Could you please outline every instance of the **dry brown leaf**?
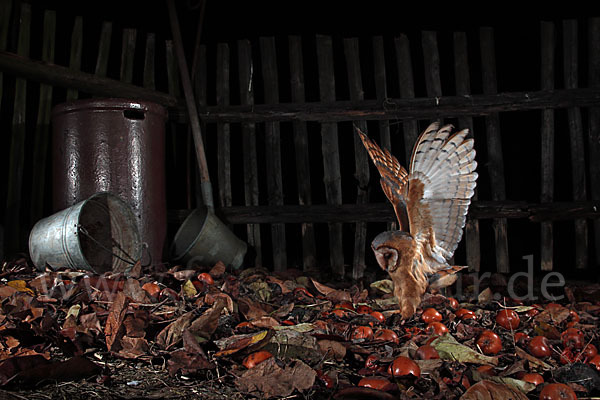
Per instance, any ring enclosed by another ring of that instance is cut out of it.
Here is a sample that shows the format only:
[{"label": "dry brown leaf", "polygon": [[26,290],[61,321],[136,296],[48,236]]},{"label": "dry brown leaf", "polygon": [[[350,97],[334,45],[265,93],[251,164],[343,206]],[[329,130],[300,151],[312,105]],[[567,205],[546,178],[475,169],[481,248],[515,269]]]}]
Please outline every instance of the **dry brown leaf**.
[{"label": "dry brown leaf", "polygon": [[323,339],[318,341],[317,343],[321,352],[328,358],[332,358],[338,361],[343,360],[346,355],[346,347],[341,343],[337,341]]},{"label": "dry brown leaf", "polygon": [[344,291],[335,289],[322,284],[311,278],[311,280],[317,290],[329,299],[336,303],[344,301],[352,301],[352,298],[349,292]]},{"label": "dry brown leaf", "polygon": [[253,326],[260,328],[272,328],[280,325],[279,321],[272,317],[266,316],[264,316],[257,319],[250,321]]},{"label": "dry brown leaf", "polygon": [[251,394],[260,398],[270,398],[291,395],[294,390],[302,391],[310,389],[313,385],[316,377],[316,372],[306,364],[301,361],[296,361],[289,365],[284,366],[284,368],[279,367],[274,358],[270,358],[245,372],[241,377],[234,381],[238,389],[246,393]]},{"label": "dry brown leaf", "polygon": [[218,278],[222,276],[225,272],[226,271],[226,267],[224,263],[222,261],[218,261],[211,269],[208,273],[214,278]]},{"label": "dry brown leaf", "polygon": [[191,324],[189,327],[190,332],[205,339],[209,339],[217,328],[220,315],[225,307],[226,301],[222,298],[217,298],[214,305],[195,320]]},{"label": "dry brown leaf", "polygon": [[216,366],[208,361],[203,355],[196,353],[191,353],[184,350],[177,350],[172,352],[168,361],[168,370],[170,376],[174,376],[179,372],[185,375],[192,375],[196,373],[200,370],[216,368]]},{"label": "dry brown leaf", "polygon": [[460,398],[462,400],[495,400],[500,399],[523,400],[528,400],[528,397],[520,391],[508,385],[496,383],[487,380],[483,380],[470,387]]},{"label": "dry brown leaf", "polygon": [[118,292],[112,305],[109,311],[104,331],[105,335],[107,348],[109,351],[113,351],[113,346],[118,343],[124,332],[122,324],[130,299],[122,292]]},{"label": "dry brown leaf", "polygon": [[148,355],[149,346],[147,340],[141,337],[131,337],[125,336],[120,340],[121,348],[118,353],[119,355],[124,357],[133,359]]},{"label": "dry brown leaf", "polygon": [[148,293],[144,290],[142,288],[138,280],[130,278],[125,283],[123,291],[126,296],[130,297],[133,301],[138,303],[147,304],[152,303],[152,300],[148,297]]},{"label": "dry brown leaf", "polygon": [[189,327],[194,316],[193,312],[188,312],[177,319],[164,328],[157,336],[156,340],[156,344],[164,349],[168,349],[180,341],[184,330]]},{"label": "dry brown leaf", "polygon": [[244,316],[248,320],[255,320],[268,315],[267,311],[261,307],[261,304],[250,299],[246,298],[239,298],[238,301],[238,306],[239,310]]},{"label": "dry brown leaf", "polygon": [[178,280],[181,281],[186,281],[194,277],[198,274],[198,272],[194,270],[181,270],[173,273],[173,277]]}]

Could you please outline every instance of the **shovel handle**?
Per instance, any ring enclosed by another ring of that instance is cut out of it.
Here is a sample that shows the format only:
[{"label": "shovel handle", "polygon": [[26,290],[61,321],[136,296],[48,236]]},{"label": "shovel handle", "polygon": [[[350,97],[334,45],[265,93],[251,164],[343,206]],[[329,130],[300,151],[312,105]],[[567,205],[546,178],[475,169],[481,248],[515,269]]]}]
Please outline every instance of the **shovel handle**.
[{"label": "shovel handle", "polygon": [[192,88],[189,72],[185,58],[180,29],[175,7],[174,0],[166,0],[167,4],[174,45],[175,50],[181,77],[188,114],[193,136],[200,174],[201,188],[205,204],[210,210],[214,209],[212,190],[200,127],[200,123]]}]

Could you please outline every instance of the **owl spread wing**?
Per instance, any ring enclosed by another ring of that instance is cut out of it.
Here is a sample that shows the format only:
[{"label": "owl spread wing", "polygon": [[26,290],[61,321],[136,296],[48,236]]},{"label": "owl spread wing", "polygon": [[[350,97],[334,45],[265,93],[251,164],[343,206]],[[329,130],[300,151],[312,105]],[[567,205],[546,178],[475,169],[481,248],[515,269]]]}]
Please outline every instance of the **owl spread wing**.
[{"label": "owl spread wing", "polygon": [[451,258],[461,238],[469,205],[475,189],[477,176],[473,139],[466,139],[468,129],[452,134],[452,125],[446,125],[440,129],[438,123],[432,123],[419,137],[412,153],[408,180],[407,209],[412,235],[426,247],[424,253],[437,261],[445,261]]},{"label": "owl spread wing", "polygon": [[387,149],[382,149],[375,143],[368,138],[360,129],[356,129],[366,149],[378,170],[381,176],[380,183],[385,194],[388,199],[392,204],[399,223],[399,230],[409,232],[409,218],[407,210],[406,198],[408,181],[408,172]]}]

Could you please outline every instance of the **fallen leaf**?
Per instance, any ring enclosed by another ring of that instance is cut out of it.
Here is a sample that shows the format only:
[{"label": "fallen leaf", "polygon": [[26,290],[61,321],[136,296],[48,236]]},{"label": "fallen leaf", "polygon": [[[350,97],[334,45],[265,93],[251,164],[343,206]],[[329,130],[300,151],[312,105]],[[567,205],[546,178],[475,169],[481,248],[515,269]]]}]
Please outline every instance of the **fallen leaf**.
[{"label": "fallen leaf", "polygon": [[118,292],[108,314],[104,332],[105,332],[106,343],[108,351],[113,351],[113,346],[118,343],[124,332],[122,324],[128,305],[130,301],[128,297],[123,294],[123,292]]},{"label": "fallen leaf", "polygon": [[370,287],[379,291],[385,294],[389,294],[393,292],[393,282],[389,279],[385,279],[383,280],[375,281],[370,284]]},{"label": "fallen leaf", "polygon": [[484,304],[488,303],[492,300],[494,299],[493,293],[491,289],[489,287],[484,290],[478,295],[478,303],[480,304]]},{"label": "fallen leaf", "polygon": [[125,336],[120,339],[121,348],[118,353],[122,357],[134,359],[147,355],[149,348],[148,343],[146,339],[141,337],[133,337]]},{"label": "fallen leaf", "polygon": [[7,285],[14,288],[18,291],[27,293],[33,296],[34,294],[33,290],[27,287],[26,281],[22,280],[14,280],[8,282]]},{"label": "fallen leaf", "polygon": [[257,319],[250,321],[252,325],[258,328],[273,328],[280,325],[279,321],[278,321],[274,318],[268,316],[264,316]]},{"label": "fallen leaf", "polygon": [[210,338],[217,328],[220,316],[226,304],[225,300],[222,298],[217,298],[217,299],[211,308],[207,310],[199,317],[192,322],[189,327],[189,331],[195,335],[208,339]]},{"label": "fallen leaf", "polygon": [[284,305],[279,308],[273,312],[272,312],[271,316],[272,316],[279,319],[283,319],[286,318],[293,310],[295,305],[293,302]]},{"label": "fallen leaf", "polygon": [[168,349],[178,343],[181,339],[184,330],[189,327],[194,316],[193,312],[189,312],[184,314],[168,325],[157,335],[156,342],[157,345],[164,349]]},{"label": "fallen leaf", "polygon": [[269,337],[269,331],[265,330],[257,333],[235,335],[218,340],[215,341],[215,343],[221,350],[215,353],[215,356],[218,357],[230,355],[235,353],[249,346],[268,339]]},{"label": "fallen leaf", "polygon": [[170,357],[167,363],[167,367],[170,376],[175,376],[179,371],[184,375],[192,375],[196,373],[200,370],[217,368],[215,364],[209,362],[204,356],[200,354],[187,352],[186,350],[178,350],[171,352]]},{"label": "fallen leaf", "polygon": [[247,298],[240,298],[238,301],[238,307],[240,311],[244,316],[247,320],[251,321],[255,319],[258,319],[264,316],[267,316],[268,312],[261,307],[260,303],[259,303]]},{"label": "fallen leaf", "polygon": [[320,350],[327,359],[334,359],[338,361],[343,360],[346,355],[346,347],[341,343],[336,341],[328,340],[319,340],[317,343]]},{"label": "fallen leaf", "polygon": [[515,352],[517,356],[528,361],[531,367],[535,368],[539,368],[543,370],[548,370],[552,369],[552,366],[541,360],[531,355],[522,349],[517,346],[515,346]]},{"label": "fallen leaf", "polygon": [[352,297],[348,292],[341,290],[334,289],[320,283],[313,279],[310,279],[317,290],[333,302],[338,303],[344,301],[352,301]]},{"label": "fallen leaf", "polygon": [[264,302],[268,302],[271,300],[272,292],[270,287],[266,281],[258,280],[251,283],[247,286],[260,300]]},{"label": "fallen leaf", "polygon": [[527,393],[535,389],[536,385],[522,380],[509,377],[493,376],[486,374],[485,375],[476,370],[474,370],[472,374],[474,380],[477,381],[489,380],[500,384],[507,385],[522,392],[526,394]]},{"label": "fallen leaf", "polygon": [[128,278],[125,282],[123,289],[123,293],[137,303],[147,304],[152,302],[147,293],[144,289],[142,289],[141,285],[138,280],[132,278]]},{"label": "fallen leaf", "polygon": [[498,357],[492,357],[481,354],[467,346],[458,343],[449,333],[434,340],[431,344],[438,352],[441,359],[462,362],[466,362],[480,364],[498,365]]},{"label": "fallen leaf", "polygon": [[173,277],[176,279],[180,281],[184,281],[189,280],[197,275],[197,271],[195,270],[181,270],[173,273]]},{"label": "fallen leaf", "polygon": [[490,400],[501,399],[522,400],[526,400],[529,398],[520,391],[509,386],[487,380],[483,380],[470,387],[460,398],[462,400]]},{"label": "fallen leaf", "polygon": [[189,298],[193,297],[198,293],[196,288],[192,282],[190,281],[192,280],[187,280],[182,286],[182,290],[184,294],[187,298]]},{"label": "fallen leaf", "polygon": [[271,398],[291,395],[294,390],[302,391],[310,389],[313,385],[316,377],[316,372],[310,367],[301,361],[296,361],[284,366],[283,368],[279,367],[274,358],[269,358],[256,366],[248,370],[239,378],[235,380],[235,384],[238,389],[246,393],[262,398]]},{"label": "fallen leaf", "polygon": [[218,278],[222,276],[225,272],[226,271],[226,267],[224,263],[222,261],[218,261],[211,269],[208,273],[214,278]]},{"label": "fallen leaf", "polygon": [[127,272],[127,276],[130,278],[138,279],[141,277],[142,273],[142,265],[141,260],[138,260]]}]

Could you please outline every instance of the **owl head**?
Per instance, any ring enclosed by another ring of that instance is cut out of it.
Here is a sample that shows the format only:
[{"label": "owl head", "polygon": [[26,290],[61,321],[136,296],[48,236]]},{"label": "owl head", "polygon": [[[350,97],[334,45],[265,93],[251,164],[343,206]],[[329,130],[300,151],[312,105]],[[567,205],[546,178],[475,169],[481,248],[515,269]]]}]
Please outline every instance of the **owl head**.
[{"label": "owl head", "polygon": [[371,245],[378,263],[382,269],[392,273],[395,270],[401,265],[404,260],[409,261],[411,265],[414,249],[413,242],[413,238],[408,232],[400,231],[385,231],[376,236]]}]

